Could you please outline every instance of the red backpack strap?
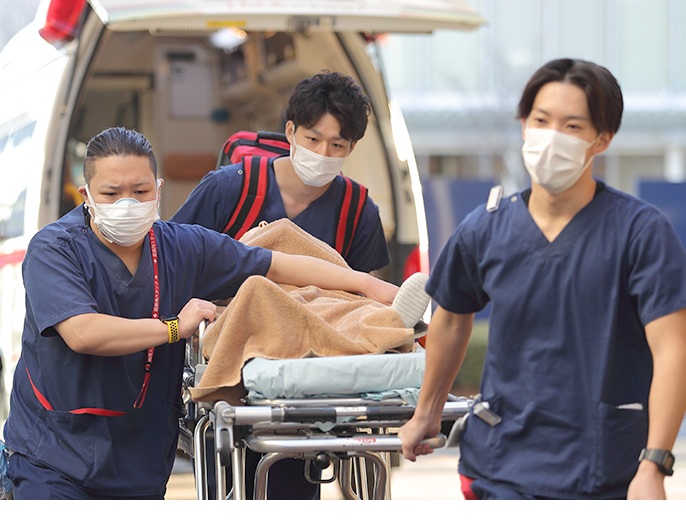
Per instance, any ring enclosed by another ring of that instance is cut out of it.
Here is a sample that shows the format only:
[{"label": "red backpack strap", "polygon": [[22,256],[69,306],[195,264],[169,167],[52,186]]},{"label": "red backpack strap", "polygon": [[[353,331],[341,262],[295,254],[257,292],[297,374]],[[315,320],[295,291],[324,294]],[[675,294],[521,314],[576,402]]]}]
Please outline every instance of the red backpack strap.
[{"label": "red backpack strap", "polygon": [[366,202],[368,191],[366,187],[342,175],[345,185],[345,189],[341,203],[338,218],[338,223],[335,244],[335,248],[343,257],[347,257],[363,208]]},{"label": "red backpack strap", "polygon": [[269,182],[268,174],[269,158],[260,156],[247,155],[243,159],[243,180],[239,200],[224,231],[226,233],[235,239],[240,239],[244,233],[257,224],[268,194]]}]

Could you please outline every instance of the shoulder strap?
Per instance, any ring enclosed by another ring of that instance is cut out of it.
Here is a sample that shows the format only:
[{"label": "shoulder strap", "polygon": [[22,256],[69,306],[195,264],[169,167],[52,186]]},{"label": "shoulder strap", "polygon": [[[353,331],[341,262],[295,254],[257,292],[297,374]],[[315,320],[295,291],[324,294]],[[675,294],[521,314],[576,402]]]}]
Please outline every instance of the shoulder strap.
[{"label": "shoulder strap", "polygon": [[[265,204],[269,186],[268,169],[269,158],[249,155],[243,158],[243,176],[239,200],[224,231],[235,239],[240,239],[244,233],[257,224]],[[343,257],[347,256],[360,219],[363,208],[366,203],[368,192],[366,187],[342,175],[345,187],[341,201],[337,218],[335,248]]]},{"label": "shoulder strap", "polygon": [[247,155],[243,159],[243,177],[239,200],[223,232],[238,240],[242,235],[256,224],[264,207],[269,187],[268,169],[269,157]]},{"label": "shoulder strap", "polygon": [[345,189],[339,210],[338,221],[335,244],[335,248],[343,257],[347,257],[363,208],[366,203],[368,192],[368,188],[342,175],[345,185]]}]

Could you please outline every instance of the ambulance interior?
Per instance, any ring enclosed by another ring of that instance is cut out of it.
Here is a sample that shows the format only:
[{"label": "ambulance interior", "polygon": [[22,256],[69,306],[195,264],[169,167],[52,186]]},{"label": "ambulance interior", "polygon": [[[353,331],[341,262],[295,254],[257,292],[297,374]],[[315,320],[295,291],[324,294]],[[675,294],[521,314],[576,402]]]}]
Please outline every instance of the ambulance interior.
[{"label": "ambulance interior", "polygon": [[[357,33],[312,32],[308,33],[258,32],[249,33],[229,28],[218,31],[185,34],[143,31],[118,32],[105,29],[84,72],[82,87],[76,100],[68,135],[64,180],[65,197],[60,216],[74,206],[74,191],[82,182],[82,160],[87,140],[107,127],[122,126],[140,131],[151,141],[156,153],[160,177],[164,179],[160,211],[161,219],[169,219],[204,175],[215,168],[222,145],[231,134],[242,130],[284,132],[283,113],[290,93],[298,81],[325,69],[349,75],[361,82],[372,99],[373,110],[366,133],[343,168],[343,173],[368,187],[370,195],[378,206],[389,243],[393,246],[396,229],[396,200],[412,202],[410,197],[394,197],[391,172],[400,170],[392,142],[384,142],[383,137],[392,139],[388,117],[388,103],[380,74],[371,67],[365,39]],[[385,119],[377,119],[378,113],[385,113]]]}]

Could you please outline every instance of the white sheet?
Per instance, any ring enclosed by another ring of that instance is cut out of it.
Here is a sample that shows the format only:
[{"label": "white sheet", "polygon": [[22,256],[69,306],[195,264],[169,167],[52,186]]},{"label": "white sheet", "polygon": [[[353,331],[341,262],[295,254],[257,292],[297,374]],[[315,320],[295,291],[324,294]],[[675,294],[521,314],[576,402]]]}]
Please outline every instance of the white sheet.
[{"label": "white sheet", "polygon": [[379,400],[391,396],[401,396],[408,402],[415,402],[424,372],[425,351],[421,350],[410,353],[394,353],[331,357],[318,357],[299,359],[274,360],[259,358],[253,359],[243,367],[243,382],[248,394],[248,399],[264,398],[269,399],[300,399],[314,397],[344,397],[353,396]]}]

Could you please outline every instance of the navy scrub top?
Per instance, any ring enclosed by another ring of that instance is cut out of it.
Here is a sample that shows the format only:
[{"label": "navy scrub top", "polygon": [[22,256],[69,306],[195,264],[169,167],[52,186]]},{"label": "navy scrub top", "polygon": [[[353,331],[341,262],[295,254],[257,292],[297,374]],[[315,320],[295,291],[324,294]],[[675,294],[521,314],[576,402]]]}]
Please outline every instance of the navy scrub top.
[{"label": "navy scrub top", "polygon": [[[170,220],[178,223],[197,224],[219,232],[224,231],[238,202],[242,183],[242,176],[237,173],[242,167],[242,163],[224,166],[215,171],[208,173],[191,193],[185,202]],[[390,256],[377,207],[368,196],[346,260],[352,269],[364,272],[379,270],[390,263]],[[344,180],[339,174],[325,193],[294,218],[291,220],[305,231],[335,248],[337,214],[345,188]],[[260,221],[272,222],[287,216],[273,168],[273,158],[269,164],[269,191]]]},{"label": "navy scrub top", "polygon": [[[35,463],[54,468],[92,493],[116,496],[156,495],[164,491],[174,460],[177,440],[184,352],[184,342],[155,347],[148,392],[142,407],[125,416],[112,418],[87,414],[75,415],[65,411],[86,407],[125,411],[130,410],[142,387],[147,350],[120,357],[103,357],[74,353],[55,331],[54,325],[72,316],[96,312],[128,318],[151,318],[154,298],[153,268],[148,235],[145,240],[139,267],[133,277],[120,259],[103,245],[85,223],[83,208],[78,207],[60,220],[44,228],[32,239],[23,263],[23,272],[26,291],[26,313],[22,353],[15,371],[10,413],[4,433],[8,448],[23,454]],[[233,296],[242,282],[250,275],[266,275],[271,263],[271,252],[260,248],[247,247],[224,235],[196,226],[156,222],[154,228],[157,242],[160,289],[160,316],[174,316],[193,297],[212,300]],[[40,404],[29,382],[27,369],[34,383],[55,410],[49,411]]]},{"label": "navy scrub top", "polygon": [[639,453],[646,443],[648,395],[652,376],[652,359],[643,328],[653,320],[686,307],[686,254],[670,222],[656,208],[608,187],[577,214],[552,243],[548,241],[533,220],[520,193],[505,199],[494,213],[480,206],[457,228],[438,259],[426,289],[443,309],[460,314],[477,312],[492,302],[488,346],[481,386],[482,397],[503,420],[493,428],[475,416],[469,416],[461,444],[460,472],[464,475],[502,483],[525,494],[557,498],[623,497],[637,468]]}]

